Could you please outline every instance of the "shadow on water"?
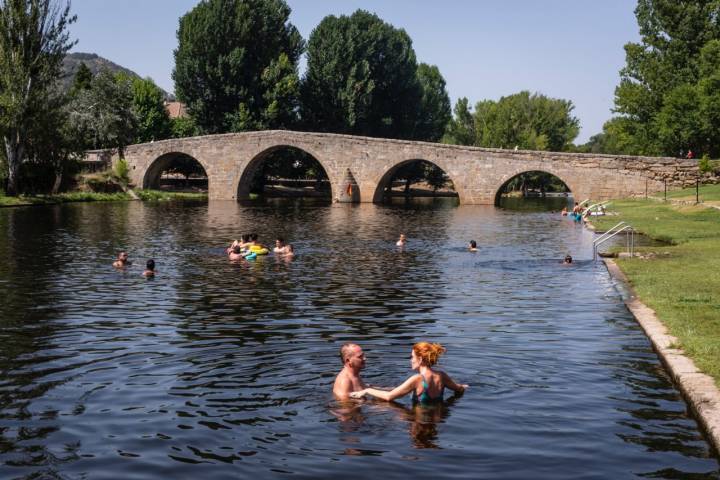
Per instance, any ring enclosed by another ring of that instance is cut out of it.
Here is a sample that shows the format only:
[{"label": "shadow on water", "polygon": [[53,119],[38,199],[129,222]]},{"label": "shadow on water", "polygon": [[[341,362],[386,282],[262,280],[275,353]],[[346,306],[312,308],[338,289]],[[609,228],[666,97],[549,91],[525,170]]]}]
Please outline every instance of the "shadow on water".
[{"label": "shadow on water", "polygon": [[503,196],[499,197],[497,206],[503,209],[522,212],[532,212],[559,211],[566,207],[571,211],[573,203],[573,196],[554,195],[553,196],[539,197]]}]

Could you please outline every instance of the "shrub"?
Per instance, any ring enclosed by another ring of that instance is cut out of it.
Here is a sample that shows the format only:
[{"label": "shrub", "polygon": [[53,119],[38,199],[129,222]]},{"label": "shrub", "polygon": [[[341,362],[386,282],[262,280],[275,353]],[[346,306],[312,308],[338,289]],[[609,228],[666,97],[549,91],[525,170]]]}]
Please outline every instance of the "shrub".
[{"label": "shrub", "polygon": [[129,184],[129,168],[127,162],[124,158],[120,158],[116,163],[114,167],[114,175],[118,180],[126,185]]}]

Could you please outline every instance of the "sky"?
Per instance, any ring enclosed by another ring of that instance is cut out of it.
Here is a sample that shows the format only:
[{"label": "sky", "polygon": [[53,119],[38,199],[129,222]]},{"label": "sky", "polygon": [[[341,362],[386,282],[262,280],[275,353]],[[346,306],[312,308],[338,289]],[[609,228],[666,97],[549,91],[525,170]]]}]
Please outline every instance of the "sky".
[{"label": "sky", "polygon": [[[623,44],[640,40],[634,12],[635,0],[353,0],[286,0],[292,10],[290,20],[306,40],[324,16],[350,14],[358,9],[368,10],[394,26],[405,29],[412,40],[418,61],[438,66],[447,83],[447,87],[453,106],[458,98],[467,97],[472,105],[481,100],[497,100],[501,97],[526,90],[572,101],[575,107],[573,114],[580,119],[581,131],[575,143],[583,143],[602,130],[602,124],[612,116],[614,90],[619,81],[619,71],[625,64]],[[71,36],[79,41],[72,51],[95,53],[153,80],[166,91],[174,92],[172,76],[178,19],[197,4],[197,0],[71,0],[72,10],[79,18],[70,28]]]}]

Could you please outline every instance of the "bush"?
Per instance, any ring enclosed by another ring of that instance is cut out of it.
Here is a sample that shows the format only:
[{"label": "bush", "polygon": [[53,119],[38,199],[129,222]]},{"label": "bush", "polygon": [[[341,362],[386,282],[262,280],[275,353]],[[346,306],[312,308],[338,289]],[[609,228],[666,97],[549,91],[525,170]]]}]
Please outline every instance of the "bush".
[{"label": "bush", "polygon": [[129,184],[129,168],[127,162],[124,158],[120,158],[116,163],[114,167],[114,174],[117,179],[125,185]]}]

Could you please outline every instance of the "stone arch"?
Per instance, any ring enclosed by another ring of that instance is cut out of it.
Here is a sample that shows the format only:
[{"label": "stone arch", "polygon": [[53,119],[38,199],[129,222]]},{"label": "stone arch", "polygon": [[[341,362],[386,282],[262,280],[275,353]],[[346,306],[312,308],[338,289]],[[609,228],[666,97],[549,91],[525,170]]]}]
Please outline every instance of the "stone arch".
[{"label": "stone arch", "polygon": [[443,170],[453,183],[460,204],[463,204],[463,196],[462,189],[455,180],[450,175],[447,168],[444,167],[436,161],[432,161],[422,157],[415,157],[399,161],[384,172],[376,183],[375,190],[373,194],[373,203],[379,203],[383,201],[384,191],[388,183],[398,171],[401,168],[410,163],[418,161],[424,161],[432,164]]},{"label": "stone arch", "polygon": [[[182,158],[188,158],[193,160],[199,164],[204,170],[209,182],[210,180],[210,170],[206,164],[194,156],[180,151],[173,151],[171,152],[165,153],[151,161],[143,176],[142,183],[142,188],[147,189],[157,185],[161,176],[162,172],[172,165],[173,162]],[[208,192],[211,186],[208,183]]]},{"label": "stone arch", "polygon": [[564,175],[559,174],[551,168],[533,168],[525,166],[514,170],[509,174],[505,175],[500,182],[494,189],[495,192],[494,197],[494,204],[497,205],[502,192],[503,187],[514,178],[524,173],[537,172],[543,172],[554,176],[565,184],[572,195],[576,192],[576,190],[571,183],[566,179]]},{"label": "stone arch", "polygon": [[264,149],[253,156],[241,172],[236,182],[236,200],[245,200],[249,198],[251,184],[254,176],[258,169],[261,168],[270,153],[284,149],[296,149],[314,158],[320,164],[329,180],[330,186],[330,198],[334,198],[333,195],[337,187],[333,172],[321,158],[309,149],[289,143],[281,143]]}]

